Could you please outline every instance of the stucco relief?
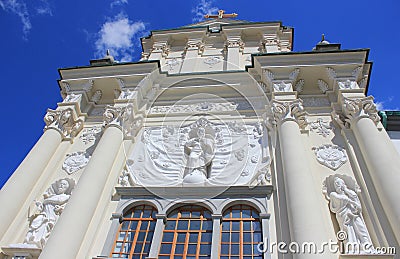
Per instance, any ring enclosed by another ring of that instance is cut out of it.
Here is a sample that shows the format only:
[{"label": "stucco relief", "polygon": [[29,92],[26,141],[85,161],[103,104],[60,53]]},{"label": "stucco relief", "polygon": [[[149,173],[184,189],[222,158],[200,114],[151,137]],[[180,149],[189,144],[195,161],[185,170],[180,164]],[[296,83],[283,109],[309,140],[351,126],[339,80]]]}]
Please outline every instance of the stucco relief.
[{"label": "stucco relief", "polygon": [[318,118],[316,121],[310,122],[310,130],[324,137],[325,137],[329,136],[332,131],[333,133],[334,127],[330,125],[329,121],[326,121],[321,118]]},{"label": "stucco relief", "polygon": [[79,152],[75,152],[70,154],[67,154],[67,156],[62,166],[62,169],[70,175],[85,167],[86,166],[90,159],[90,154],[89,156],[86,152],[80,151]]},{"label": "stucco relief", "polygon": [[75,185],[75,181],[68,178],[56,180],[43,195],[43,201],[35,201],[36,212],[29,216],[29,229],[23,242],[34,247],[43,248],[45,245],[50,234],[70,197],[72,191]]},{"label": "stucco relief", "polygon": [[191,113],[205,111],[212,112],[235,111],[237,108],[238,104],[228,103],[211,103],[206,101],[200,103],[184,105],[162,106],[155,106],[150,109],[150,114],[154,114],[175,113]]},{"label": "stucco relief", "polygon": [[85,145],[87,145],[87,144],[95,141],[96,140],[96,136],[101,132],[101,127],[99,126],[94,126],[90,128],[85,128],[82,132],[80,136],[80,138]]},{"label": "stucco relief", "polygon": [[346,153],[344,149],[338,146],[330,144],[325,144],[321,146],[313,148],[315,154],[318,162],[334,170],[338,169],[341,166],[347,161],[347,157]]},{"label": "stucco relief", "polygon": [[231,122],[224,124],[212,123],[203,117],[194,122],[183,126],[174,125],[146,128],[141,133],[141,140],[128,157],[130,163],[127,167],[127,171],[121,175],[119,184],[128,186],[132,184],[146,186],[177,186],[189,184],[205,186],[246,185],[268,184],[268,179],[269,155],[266,141],[261,124],[248,125],[238,122]]},{"label": "stucco relief", "polygon": [[334,213],[341,232],[340,241],[342,241],[346,244],[352,244],[352,246],[345,246],[353,249],[345,252],[353,254],[368,254],[375,253],[369,233],[362,215],[362,206],[358,196],[360,189],[354,179],[345,175],[332,175],[324,179],[322,191],[329,203],[330,211]]}]

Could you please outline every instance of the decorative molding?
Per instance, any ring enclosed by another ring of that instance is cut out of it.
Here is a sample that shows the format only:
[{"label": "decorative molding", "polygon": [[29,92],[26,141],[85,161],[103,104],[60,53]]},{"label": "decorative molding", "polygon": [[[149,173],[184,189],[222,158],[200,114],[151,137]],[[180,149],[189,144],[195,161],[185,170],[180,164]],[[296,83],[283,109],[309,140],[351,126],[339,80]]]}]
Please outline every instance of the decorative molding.
[{"label": "decorative molding", "polygon": [[171,58],[173,59],[168,59],[166,62],[167,67],[168,65],[168,70],[171,71],[172,71],[176,68],[174,67],[177,66],[181,63],[179,62],[181,61],[176,58]]},{"label": "decorative molding", "polygon": [[63,163],[62,168],[68,175],[70,175],[85,167],[88,163],[90,159],[90,154],[89,156],[86,152],[80,151],[76,152],[74,152],[66,155],[66,158]]},{"label": "decorative molding", "polygon": [[72,103],[79,102],[80,98],[81,100],[82,94],[68,93],[64,100],[63,99],[63,103]]},{"label": "decorative molding", "polygon": [[332,68],[328,67],[329,68],[326,68],[327,73],[329,78],[332,80],[336,80],[337,76],[337,75],[336,71]]},{"label": "decorative molding", "polygon": [[376,107],[375,103],[373,102],[374,98],[371,96],[361,98],[348,98],[344,97],[342,104],[342,110],[344,114],[345,118],[345,122],[351,125],[353,121],[357,120],[361,118],[368,118],[372,120],[376,124],[378,124],[380,120]]},{"label": "decorative molding", "polygon": [[267,118],[267,125],[270,124],[276,125],[285,122],[283,121],[291,120],[297,122],[300,128],[304,129],[307,124],[305,116],[305,112],[302,103],[301,99],[296,99],[292,101],[281,101],[273,100],[270,104],[268,111]]},{"label": "decorative molding", "polygon": [[46,114],[44,118],[45,126],[44,130],[53,129],[57,130],[63,137],[63,139],[72,140],[80,132],[83,127],[83,120],[74,118],[74,111],[70,108],[62,110],[56,110],[48,109]]},{"label": "decorative molding", "polygon": [[135,99],[135,98],[137,91],[133,89],[122,89],[120,92],[120,93],[117,99],[120,100],[128,100]]},{"label": "decorative molding", "polygon": [[[264,73],[267,83],[270,88],[276,92],[288,92],[293,91],[293,85],[297,78],[300,72],[300,68],[295,68],[290,74],[282,75],[279,76],[280,79],[276,79],[277,76],[269,70],[268,69],[264,69]],[[304,79],[303,82],[304,84]]]},{"label": "decorative molding", "polygon": [[216,56],[210,56],[212,57],[208,57],[204,59],[203,58],[203,63],[207,64],[210,68],[217,64],[221,62],[222,59],[220,57]]},{"label": "decorative molding", "polygon": [[354,78],[356,80],[362,72],[363,69],[362,66],[360,66],[356,68],[352,71],[352,75]]},{"label": "decorative molding", "polygon": [[155,106],[150,109],[150,114],[155,114],[176,113],[185,113],[208,112],[218,112],[233,111],[237,110],[238,104],[226,103],[217,103],[203,102],[201,103],[185,105],[162,106]]},{"label": "decorative molding", "polygon": [[359,88],[366,88],[368,81],[368,76],[363,77],[359,82],[358,80],[358,84]]},{"label": "decorative molding", "polygon": [[90,79],[87,82],[82,85],[82,89],[86,92],[90,92],[92,89],[94,85],[94,80]]},{"label": "decorative molding", "polygon": [[347,79],[348,80],[337,81],[339,89],[344,90],[355,89],[359,88],[357,84],[357,82]]},{"label": "decorative molding", "polygon": [[329,136],[330,134],[334,129],[334,127],[330,125],[329,121],[325,121],[321,118],[319,118],[315,121],[310,123],[310,127],[311,131],[313,131],[322,136],[325,137]]},{"label": "decorative molding", "polygon": [[95,92],[90,99],[92,102],[97,103],[102,97],[102,91],[100,90],[96,90]]},{"label": "decorative molding", "polygon": [[320,79],[318,81],[318,86],[320,89],[322,93],[326,93],[327,92],[329,88],[328,84],[324,81]]},{"label": "decorative molding", "polygon": [[83,130],[79,138],[80,138],[85,145],[89,143],[94,142],[96,139],[96,137],[101,131],[102,130],[100,126],[94,126],[90,128],[87,128],[83,129]]},{"label": "decorative molding", "polygon": [[62,213],[70,197],[71,193],[75,186],[75,182],[73,179],[66,178],[55,181],[43,195],[43,201],[35,201],[36,211],[29,216],[29,229],[24,240],[24,244],[28,244],[36,246],[38,248],[43,248],[45,245],[58,219]]},{"label": "decorative molding", "polygon": [[303,92],[305,81],[302,79],[300,79],[300,81],[299,79],[295,85],[295,90],[300,93]]},{"label": "decorative molding", "polygon": [[120,78],[116,78],[117,81],[120,88],[121,89],[125,88],[126,86],[124,80]]},{"label": "decorative molding", "polygon": [[318,162],[334,170],[338,169],[340,167],[347,161],[347,157],[346,153],[344,149],[338,146],[330,144],[325,144],[321,146],[313,148],[315,154]]}]

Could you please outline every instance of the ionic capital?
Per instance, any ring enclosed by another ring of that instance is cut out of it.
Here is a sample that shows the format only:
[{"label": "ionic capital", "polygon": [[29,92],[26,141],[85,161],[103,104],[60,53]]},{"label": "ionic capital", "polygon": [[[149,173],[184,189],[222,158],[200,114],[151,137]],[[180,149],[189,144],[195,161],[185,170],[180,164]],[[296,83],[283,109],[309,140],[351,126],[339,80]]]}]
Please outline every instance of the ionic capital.
[{"label": "ionic capital", "polygon": [[296,99],[292,101],[281,101],[273,100],[267,108],[267,119],[266,123],[269,128],[273,125],[278,125],[283,123],[286,121],[294,121],[298,124],[300,128],[304,129],[307,124],[304,108],[300,99]]},{"label": "ionic capital", "polygon": [[69,140],[72,142],[73,138],[80,132],[83,127],[83,119],[78,119],[72,108],[68,108],[61,110],[56,110],[48,109],[46,114],[44,118],[44,121],[46,125],[44,129],[45,131],[49,129],[53,129],[58,131],[62,136],[63,140]]}]

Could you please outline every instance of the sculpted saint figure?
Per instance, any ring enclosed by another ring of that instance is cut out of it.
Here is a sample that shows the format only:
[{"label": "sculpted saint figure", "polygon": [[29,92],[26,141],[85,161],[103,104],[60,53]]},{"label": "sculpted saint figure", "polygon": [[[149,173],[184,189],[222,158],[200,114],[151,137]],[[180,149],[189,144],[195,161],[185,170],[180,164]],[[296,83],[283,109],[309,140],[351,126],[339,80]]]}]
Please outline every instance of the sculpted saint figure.
[{"label": "sculpted saint figure", "polygon": [[[360,249],[365,248],[373,249],[371,240],[365,223],[362,217],[361,213],[362,209],[360,201],[355,191],[352,190],[347,187],[345,181],[338,177],[334,177],[334,185],[335,191],[332,191],[329,196],[330,198],[330,210],[336,214],[336,218],[339,224],[341,231],[345,231],[347,234],[347,240],[344,241],[347,243],[357,244],[361,245]],[[365,251],[360,251],[361,252],[367,252]]]},{"label": "sculpted saint figure", "polygon": [[185,143],[184,148],[185,155],[187,160],[184,175],[184,182],[189,183],[199,183],[203,182],[208,178],[209,174],[209,168],[214,157],[215,142],[213,136],[209,134],[206,134],[206,130],[203,126],[195,129],[197,132],[197,136],[191,138]]},{"label": "sculpted saint figure", "polygon": [[36,205],[38,212],[30,217],[30,223],[28,232],[23,243],[35,245],[39,248],[43,248],[55,224],[63,210],[66,204],[70,197],[71,192],[75,184],[75,182],[71,179],[61,179],[52,184],[50,188],[43,194],[43,202],[36,201]]}]

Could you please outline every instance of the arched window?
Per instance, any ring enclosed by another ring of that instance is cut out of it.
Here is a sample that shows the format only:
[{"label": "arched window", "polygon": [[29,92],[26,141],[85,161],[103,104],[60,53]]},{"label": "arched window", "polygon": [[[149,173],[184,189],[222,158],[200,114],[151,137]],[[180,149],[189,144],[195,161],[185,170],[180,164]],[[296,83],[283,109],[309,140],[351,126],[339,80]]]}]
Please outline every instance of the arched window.
[{"label": "arched window", "polygon": [[120,225],[119,230],[116,236],[111,254],[109,255],[113,258],[129,258],[136,259],[145,258],[148,256],[156,222],[156,218],[155,216],[157,212],[155,208],[147,205],[140,205],[142,206],[137,206],[131,209],[126,213],[124,215],[123,221]]},{"label": "arched window", "polygon": [[211,254],[212,227],[212,222],[211,215],[209,211],[199,206],[183,206],[171,212],[168,216],[166,224],[163,233],[162,241],[158,258],[168,258],[172,259],[185,258],[210,258]]},{"label": "arched window", "polygon": [[262,240],[262,230],[258,212],[250,206],[244,205],[237,205],[231,207],[224,212],[221,224],[221,235],[220,258],[222,259],[235,258],[248,259],[253,258],[262,259],[262,253],[257,250],[257,246]]}]

